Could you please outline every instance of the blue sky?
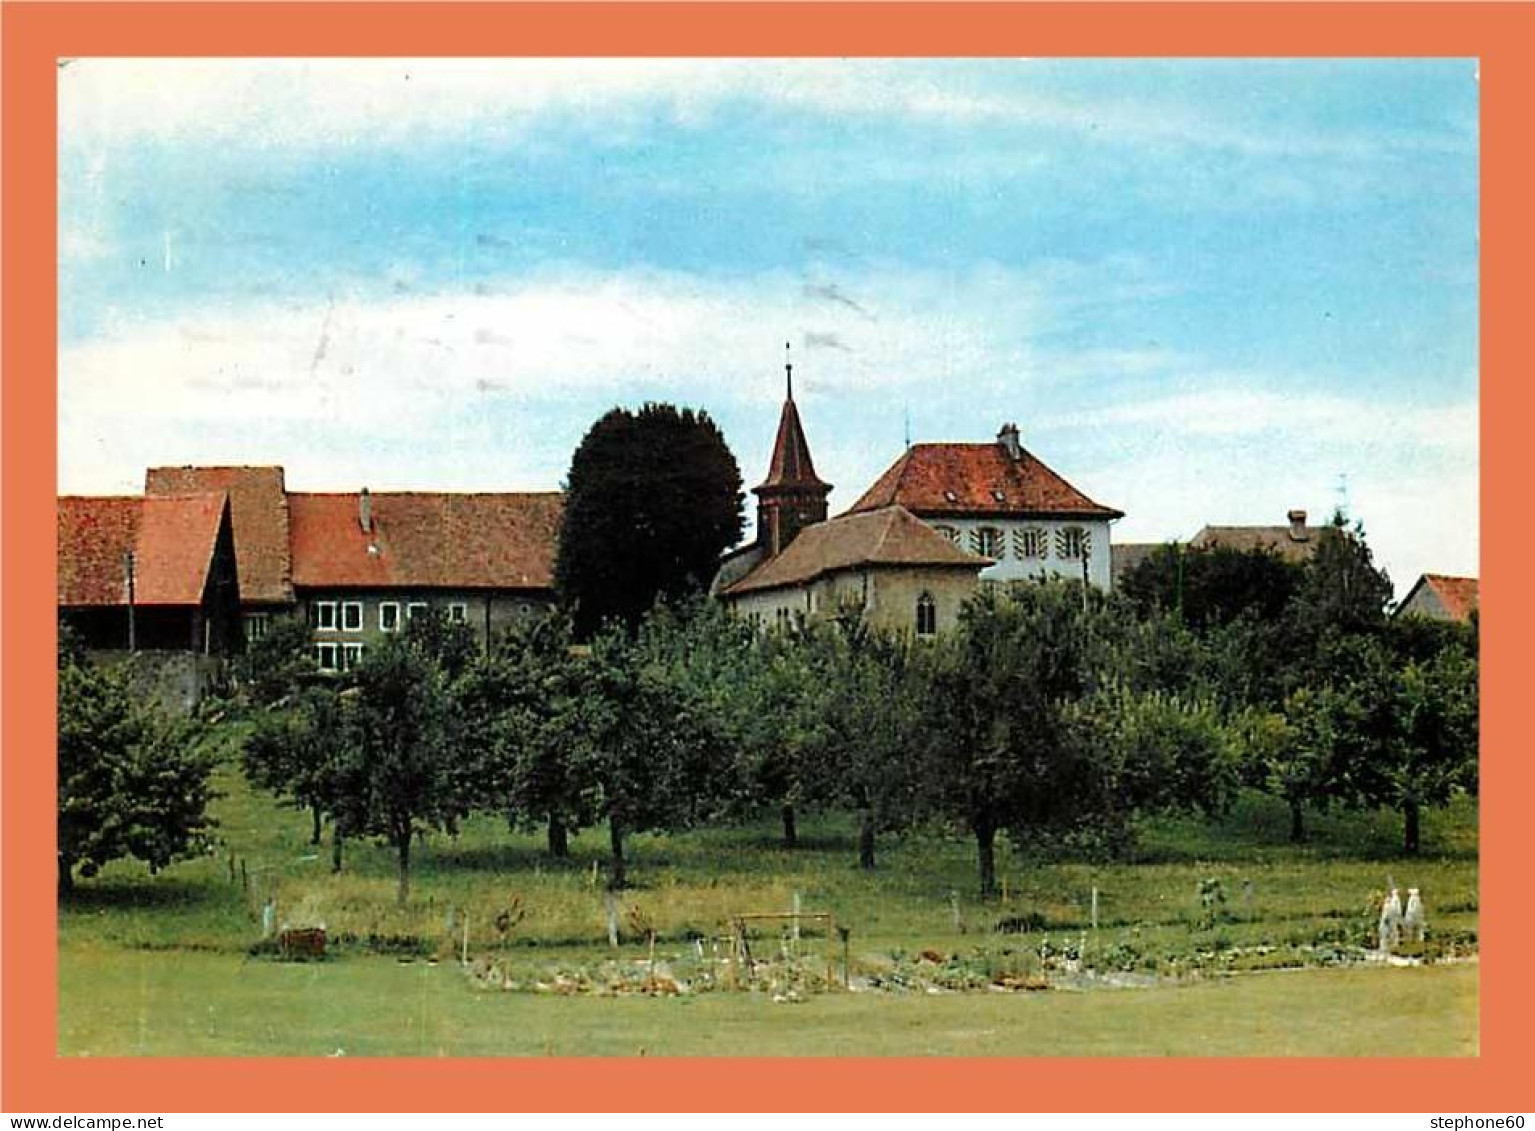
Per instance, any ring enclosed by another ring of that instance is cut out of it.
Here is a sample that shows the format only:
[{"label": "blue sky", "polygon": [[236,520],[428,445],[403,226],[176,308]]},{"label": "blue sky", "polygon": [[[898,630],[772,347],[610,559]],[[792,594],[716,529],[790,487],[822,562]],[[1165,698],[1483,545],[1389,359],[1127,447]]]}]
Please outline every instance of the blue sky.
[{"label": "blue sky", "polygon": [[1116,542],[1188,537],[1205,523],[1279,523],[1292,506],[1322,517],[1345,495],[1401,593],[1421,571],[1477,573],[1478,93],[1474,60],[78,60],[60,69],[60,491],[134,492],[150,463],[283,463],[294,489],[543,489],[558,486],[584,429],[609,406],[661,399],[706,408],[720,424],[750,486],[763,476],[782,391],[783,343],[793,343],[797,400],[834,508],[847,505],[914,440],[984,440],[1015,419],[1029,448],[1094,498],[1125,511]]}]

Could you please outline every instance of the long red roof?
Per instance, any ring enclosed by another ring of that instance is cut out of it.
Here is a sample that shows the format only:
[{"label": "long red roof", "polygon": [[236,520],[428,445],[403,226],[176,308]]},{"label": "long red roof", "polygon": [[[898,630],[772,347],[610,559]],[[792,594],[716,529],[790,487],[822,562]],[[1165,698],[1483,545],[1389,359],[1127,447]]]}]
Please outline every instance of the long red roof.
[{"label": "long red roof", "polygon": [[922,443],[911,446],[849,509],[855,513],[898,504],[919,516],[1008,515],[1056,515],[1064,517],[1122,517],[1122,512],[1092,501],[1026,450],[1015,460],[997,442],[987,443]]},{"label": "long red roof", "polygon": [[359,493],[289,493],[288,498],[293,585],[312,588],[420,587],[431,588],[550,589],[553,584],[553,568],[564,499],[560,492],[461,494],[413,492],[371,493],[372,534],[361,527]]},{"label": "long red roof", "polygon": [[128,597],[126,553],[133,552],[134,604],[141,605],[187,606],[201,604],[220,528],[227,519],[227,497],[222,493],[144,497],[59,497],[57,511],[58,543],[58,604],[69,607],[126,605]]}]

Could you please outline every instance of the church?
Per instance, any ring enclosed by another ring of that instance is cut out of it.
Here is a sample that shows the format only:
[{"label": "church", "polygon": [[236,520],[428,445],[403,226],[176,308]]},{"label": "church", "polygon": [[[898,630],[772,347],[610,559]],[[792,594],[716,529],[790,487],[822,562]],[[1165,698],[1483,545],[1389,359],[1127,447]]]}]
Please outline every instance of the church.
[{"label": "church", "polygon": [[981,583],[1002,583],[1054,576],[1080,580],[1106,590],[1110,585],[1110,527],[1123,513],[1089,499],[1024,448],[1016,424],[1004,424],[994,442],[912,444],[844,514],[828,518],[827,498],[833,486],[818,478],[794,396],[789,364],[786,393],[766,479],[752,490],[757,498],[757,539],[725,557],[712,589],[729,607],[763,628],[856,614],[874,628],[929,637],[954,627],[961,606]]}]

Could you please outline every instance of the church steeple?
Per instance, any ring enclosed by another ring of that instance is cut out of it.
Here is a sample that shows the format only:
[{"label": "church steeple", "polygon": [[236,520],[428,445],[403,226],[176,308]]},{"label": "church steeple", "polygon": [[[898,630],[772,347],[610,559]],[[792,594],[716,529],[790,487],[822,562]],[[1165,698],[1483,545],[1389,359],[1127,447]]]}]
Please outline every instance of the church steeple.
[{"label": "church steeple", "polygon": [[803,527],[827,519],[827,497],[832,487],[818,478],[793,396],[792,363],[787,360],[788,346],[786,342],[786,393],[767,477],[753,491],[758,497],[758,540],[770,557],[782,552]]}]

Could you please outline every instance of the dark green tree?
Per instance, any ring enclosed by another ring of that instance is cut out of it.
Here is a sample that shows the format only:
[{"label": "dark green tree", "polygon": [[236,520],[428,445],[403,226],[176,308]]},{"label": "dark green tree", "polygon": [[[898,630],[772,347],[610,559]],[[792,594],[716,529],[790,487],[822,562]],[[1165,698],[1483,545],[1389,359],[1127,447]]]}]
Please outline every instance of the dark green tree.
[{"label": "dark green tree", "polygon": [[349,833],[379,836],[396,851],[398,867],[398,902],[403,905],[408,901],[411,848],[418,830],[447,829],[466,805],[453,764],[459,753],[453,742],[452,707],[446,675],[430,654],[414,646],[408,638],[390,637],[370,650],[353,673],[355,684],[353,719],[356,737],[355,763],[344,777],[345,793],[338,800],[338,821]]},{"label": "dark green tree", "polygon": [[148,865],[152,873],[204,849],[213,823],[206,806],[214,794],[209,781],[216,759],[206,746],[203,726],[192,719],[174,715],[132,695],[121,672],[97,669],[68,648],[61,650],[58,686],[58,886],[61,894],[72,890],[76,869],[89,878],[111,860],[132,856]]},{"label": "dark green tree", "polygon": [[1299,587],[1302,577],[1301,567],[1282,558],[1275,549],[1265,548],[1244,551],[1222,546],[1199,548],[1171,544],[1157,549],[1122,579],[1117,589],[1143,610],[1160,609],[1178,612],[1186,622],[1198,628],[1229,623],[1244,615],[1264,620],[1279,617]]},{"label": "dark green tree", "polygon": [[265,635],[249,643],[241,662],[249,672],[250,699],[259,707],[272,706],[296,694],[300,688],[313,682],[317,667],[313,654],[310,628],[300,616],[277,616],[271,618]]},{"label": "dark green tree", "polygon": [[1394,689],[1396,729],[1385,749],[1386,757],[1372,766],[1371,791],[1375,799],[1398,809],[1404,816],[1404,852],[1419,852],[1422,808],[1446,803],[1456,788],[1476,789],[1479,721],[1477,662],[1460,649],[1445,649],[1427,663],[1410,662],[1398,672]]},{"label": "dark green tree", "polygon": [[473,665],[459,684],[454,700],[466,724],[464,745],[482,752],[481,807],[502,812],[515,827],[546,827],[548,854],[561,860],[569,855],[569,835],[596,821],[594,792],[583,774],[590,761],[591,706],[585,693],[583,660],[574,651],[570,619],[557,612],[545,619],[520,626],[507,636],[496,652]]},{"label": "dark green tree", "polygon": [[281,704],[257,713],[241,754],[246,778],[253,784],[310,811],[312,821],[311,844],[319,844],[324,819],[328,816],[333,820],[333,868],[339,871],[344,837],[343,821],[336,819],[348,803],[347,776],[354,771],[356,737],[350,710],[335,685],[316,682],[284,697]]},{"label": "dark green tree", "polygon": [[608,823],[611,850],[610,886],[617,890],[627,885],[625,838],[632,833],[685,827],[705,812],[700,800],[722,755],[717,735],[698,699],[687,692],[668,663],[669,642],[642,628],[637,641],[613,624],[595,637],[581,663],[586,739],[580,751],[588,759],[579,772],[592,791],[597,815]]},{"label": "dark green tree", "polygon": [[743,527],[743,493],[739,467],[708,413],[648,403],[636,413],[616,407],[595,423],[574,453],[567,478],[565,508],[555,569],[556,589],[573,616],[578,638],[587,639],[608,619],[618,619],[632,629],[659,598],[669,599],[704,590],[712,579],[720,553],[738,541]]},{"label": "dark green tree", "polygon": [[1292,603],[1293,613],[1302,626],[1315,634],[1334,629],[1348,632],[1377,631],[1384,628],[1386,609],[1393,596],[1393,588],[1387,573],[1376,567],[1361,524],[1349,525],[1339,511],[1321,532],[1313,555],[1304,567],[1300,586]]},{"label": "dark green tree", "polygon": [[1091,801],[1080,809],[1074,833],[1089,843],[1102,845],[1115,855],[1124,855],[1133,843],[1136,819],[1149,813],[1199,809],[1210,815],[1221,810],[1240,781],[1235,744],[1212,702],[1161,689],[1139,690],[1123,684],[1109,684],[1066,706],[1067,740],[1078,747],[1084,785],[1091,790]]},{"label": "dark green tree", "polygon": [[1018,587],[1010,597],[984,591],[963,609],[959,629],[952,635],[926,644],[918,659],[920,700],[934,708],[924,715],[918,743],[923,761],[923,801],[936,814],[964,822],[976,840],[980,894],[989,900],[996,892],[996,837],[1005,831],[1021,839],[1075,825],[1097,792],[1083,744],[1068,741],[1066,707],[1089,689],[1085,664],[1089,625],[1078,586],[1048,582]]}]

